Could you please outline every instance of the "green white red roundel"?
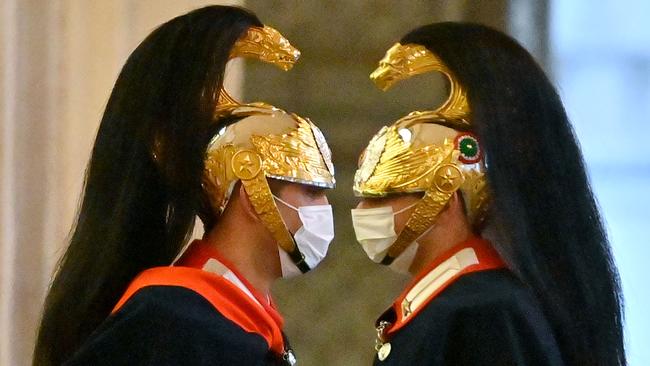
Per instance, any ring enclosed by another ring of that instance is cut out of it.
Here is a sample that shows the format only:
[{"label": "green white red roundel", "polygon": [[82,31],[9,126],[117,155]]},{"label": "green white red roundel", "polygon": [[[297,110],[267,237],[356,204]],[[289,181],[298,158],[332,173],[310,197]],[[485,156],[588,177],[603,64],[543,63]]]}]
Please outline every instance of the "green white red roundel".
[{"label": "green white red roundel", "polygon": [[462,163],[468,164],[472,164],[477,163],[481,160],[482,156],[482,150],[478,141],[478,139],[474,134],[467,132],[463,132],[456,137],[455,142],[455,148],[460,152],[459,159]]}]

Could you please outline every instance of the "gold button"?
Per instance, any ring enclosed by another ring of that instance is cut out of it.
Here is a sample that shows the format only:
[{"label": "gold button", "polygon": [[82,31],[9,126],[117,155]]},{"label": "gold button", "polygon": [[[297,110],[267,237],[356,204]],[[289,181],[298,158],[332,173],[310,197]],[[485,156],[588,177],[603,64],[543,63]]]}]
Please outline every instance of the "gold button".
[{"label": "gold button", "polygon": [[249,150],[242,150],[234,154],[231,161],[233,172],[237,178],[244,180],[249,180],[256,177],[259,173],[261,171],[262,161],[260,157],[256,152]]},{"label": "gold button", "polygon": [[436,169],[434,172],[434,183],[438,190],[444,193],[452,193],[459,189],[462,184],[464,179],[461,170],[456,166],[452,164],[444,164]]},{"label": "gold button", "polygon": [[384,343],[380,348],[378,352],[378,358],[380,361],[384,361],[389,355],[391,351],[391,347],[392,348],[390,343]]}]

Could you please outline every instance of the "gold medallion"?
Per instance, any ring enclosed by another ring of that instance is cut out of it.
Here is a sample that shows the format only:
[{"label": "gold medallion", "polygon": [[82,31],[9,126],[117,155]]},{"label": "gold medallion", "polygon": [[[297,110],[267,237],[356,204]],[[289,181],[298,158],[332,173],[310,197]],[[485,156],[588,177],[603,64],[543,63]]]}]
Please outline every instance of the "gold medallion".
[{"label": "gold medallion", "polygon": [[387,342],[388,343],[384,343],[379,349],[377,354],[380,361],[384,361],[388,357],[390,353],[392,348],[391,344]]},{"label": "gold medallion", "polygon": [[261,157],[256,152],[249,150],[241,150],[232,156],[232,168],[233,172],[237,178],[244,180],[249,180],[256,177],[260,173],[261,169],[262,163]]},{"label": "gold medallion", "polygon": [[438,189],[442,192],[447,193],[452,193],[459,189],[463,182],[463,175],[460,169],[456,165],[452,164],[444,164],[437,168],[434,174],[434,183]]}]

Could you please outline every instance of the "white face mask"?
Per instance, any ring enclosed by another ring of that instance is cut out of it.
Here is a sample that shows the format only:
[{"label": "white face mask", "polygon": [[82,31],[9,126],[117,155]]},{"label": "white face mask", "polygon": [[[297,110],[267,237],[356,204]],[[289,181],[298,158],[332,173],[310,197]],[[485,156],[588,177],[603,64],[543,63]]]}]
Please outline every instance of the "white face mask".
[{"label": "white face mask", "polygon": [[[353,225],[357,239],[370,259],[376,263],[380,263],[387,253],[390,247],[398,237],[395,231],[395,215],[399,214],[415,206],[417,202],[394,213],[391,206],[365,209],[352,209],[351,212]],[[418,246],[418,242],[413,242],[388,266],[396,272],[407,274],[417,252]]]},{"label": "white face mask", "polygon": [[[298,248],[305,258],[305,261],[312,270],[323,260],[327,253],[330,244],[334,237],[333,213],[331,205],[320,205],[296,207],[286,202],[274,195],[274,198],[288,207],[298,212],[300,219],[303,224],[293,236]],[[283,278],[293,277],[302,273],[284,250],[279,248],[280,259]]]}]

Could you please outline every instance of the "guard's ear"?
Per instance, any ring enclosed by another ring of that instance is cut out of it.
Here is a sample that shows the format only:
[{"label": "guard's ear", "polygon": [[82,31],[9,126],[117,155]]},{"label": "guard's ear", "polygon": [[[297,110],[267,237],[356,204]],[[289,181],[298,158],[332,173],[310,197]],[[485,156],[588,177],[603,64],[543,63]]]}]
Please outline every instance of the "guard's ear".
[{"label": "guard's ear", "polygon": [[461,203],[461,199],[459,191],[455,191],[450,199],[450,202],[452,202],[452,204],[457,205]]},{"label": "guard's ear", "polygon": [[452,198],[453,199],[457,201],[457,205],[461,207],[460,208],[465,216],[467,216],[467,211],[464,198],[462,192],[459,190],[457,190],[454,194]]},{"label": "guard's ear", "polygon": [[464,212],[464,205],[461,193],[459,191],[455,191],[445,205],[440,214],[452,214],[458,212]]},{"label": "guard's ear", "polygon": [[250,218],[255,221],[260,221],[260,219],[252,204],[243,184],[239,183],[239,203],[244,213]]},{"label": "guard's ear", "polygon": [[450,218],[454,217],[458,219],[467,220],[467,214],[463,196],[461,191],[456,191],[449,200],[445,208],[441,214],[445,214],[445,216]]}]

